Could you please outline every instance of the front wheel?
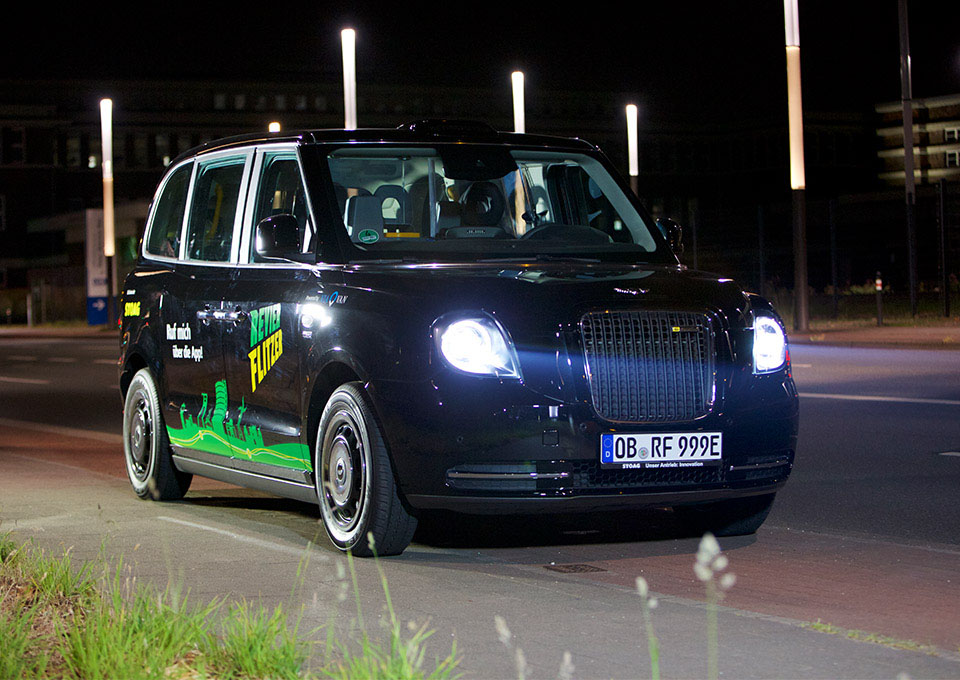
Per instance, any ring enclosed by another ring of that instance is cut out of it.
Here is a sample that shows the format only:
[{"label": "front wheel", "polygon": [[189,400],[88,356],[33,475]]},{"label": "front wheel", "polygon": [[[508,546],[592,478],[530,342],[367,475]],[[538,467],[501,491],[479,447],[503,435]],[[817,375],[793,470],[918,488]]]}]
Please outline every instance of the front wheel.
[{"label": "front wheel", "polygon": [[[417,525],[417,519],[407,512],[399,496],[385,444],[378,425],[360,383],[347,383],[335,390],[328,400],[320,420],[315,446],[314,463],[317,494],[324,526],[332,542],[340,549],[359,556],[400,554],[410,542]],[[372,546],[368,540],[368,534],[374,538]]]},{"label": "front wheel", "polygon": [[688,506],[681,506],[674,508],[674,512],[687,528],[699,535],[709,531],[717,537],[747,535],[755,533],[764,522],[770,511],[776,494],[768,494]]},{"label": "front wheel", "polygon": [[177,470],[173,464],[169,441],[161,412],[157,389],[152,374],[145,367],[134,375],[126,395],[123,416],[123,440],[125,465],[129,480],[138,496],[155,500],[179,500],[186,494],[192,480],[192,475]]}]

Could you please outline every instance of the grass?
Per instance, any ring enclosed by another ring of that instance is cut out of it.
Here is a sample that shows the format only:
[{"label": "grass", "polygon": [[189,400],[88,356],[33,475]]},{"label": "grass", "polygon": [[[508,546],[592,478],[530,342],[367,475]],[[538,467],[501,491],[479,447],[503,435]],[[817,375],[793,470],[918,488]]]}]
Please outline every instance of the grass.
[{"label": "grass", "polygon": [[26,544],[17,544],[9,534],[0,534],[0,680],[46,678],[83,679],[107,678],[150,679],[249,679],[383,678],[444,680],[453,677],[458,661],[455,649],[429,666],[424,645],[432,632],[424,625],[404,631],[395,612],[381,565],[377,562],[389,614],[388,644],[376,642],[363,630],[356,574],[349,556],[361,627],[360,652],[332,638],[332,624],[328,632],[323,666],[312,670],[309,665],[312,653],[321,642],[315,639],[320,630],[300,631],[300,617],[291,617],[280,605],[270,610],[256,602],[227,603],[219,600],[204,604],[193,603],[175,587],[161,591],[137,582],[130,568],[119,564],[111,570],[104,561],[75,565],[68,552],[54,558]]},{"label": "grass", "polygon": [[895,649],[922,652],[935,655],[936,651],[934,647],[911,640],[907,640],[865,631],[838,627],[828,623],[824,623],[819,620],[802,624],[804,628],[828,634],[841,636],[853,640],[877,644]]},{"label": "grass", "polygon": [[[819,293],[811,295],[809,299],[810,328],[821,330],[875,326],[877,317],[876,293],[858,294],[847,291],[839,295],[836,316],[834,312],[832,295]],[[884,292],[882,297],[884,326],[930,326],[953,325],[960,327],[960,296],[955,291],[951,297],[951,317],[944,317],[939,293],[921,292],[917,298],[917,317],[912,316],[909,294]],[[783,318],[788,329],[792,327],[794,301],[792,291],[781,289],[771,293],[769,298]]]}]

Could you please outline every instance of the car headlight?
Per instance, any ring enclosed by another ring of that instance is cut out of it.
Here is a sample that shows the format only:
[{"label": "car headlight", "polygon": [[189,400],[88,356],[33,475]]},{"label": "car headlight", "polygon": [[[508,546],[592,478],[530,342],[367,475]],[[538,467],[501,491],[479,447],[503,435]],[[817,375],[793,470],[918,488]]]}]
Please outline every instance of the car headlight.
[{"label": "car headlight", "polygon": [[787,340],[783,328],[777,319],[771,316],[757,315],[754,321],[753,370],[756,374],[773,372],[784,367],[787,359]]},{"label": "car headlight", "polygon": [[495,319],[482,313],[468,316],[460,315],[450,318],[443,318],[436,323],[434,335],[439,352],[445,361],[454,369],[474,375],[483,375],[504,378],[520,378],[519,363],[512,343],[505,332]]}]

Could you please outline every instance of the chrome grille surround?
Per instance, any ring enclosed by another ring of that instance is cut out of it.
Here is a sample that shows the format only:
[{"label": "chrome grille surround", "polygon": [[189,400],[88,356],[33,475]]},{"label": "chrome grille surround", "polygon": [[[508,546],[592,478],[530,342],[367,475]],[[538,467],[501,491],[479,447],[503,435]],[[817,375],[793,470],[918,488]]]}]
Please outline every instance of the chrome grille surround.
[{"label": "chrome grille surround", "polygon": [[586,371],[594,409],[604,419],[616,422],[643,423],[681,422],[695,419],[710,413],[716,398],[716,347],[714,330],[709,316],[703,313],[668,311],[604,311],[584,314],[580,324]]}]

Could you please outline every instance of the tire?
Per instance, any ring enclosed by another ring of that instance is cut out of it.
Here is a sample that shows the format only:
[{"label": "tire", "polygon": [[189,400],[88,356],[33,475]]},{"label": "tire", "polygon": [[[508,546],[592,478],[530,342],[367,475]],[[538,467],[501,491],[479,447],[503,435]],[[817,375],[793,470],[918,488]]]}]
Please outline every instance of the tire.
[{"label": "tire", "polygon": [[708,531],[719,537],[746,535],[755,533],[767,518],[775,498],[775,494],[769,494],[696,505],[675,507],[674,511],[686,528],[700,536]]},{"label": "tire", "polygon": [[[417,519],[408,512],[399,496],[386,446],[379,427],[360,383],[346,383],[333,392],[325,407],[318,426],[314,457],[315,482],[323,523],[329,537],[340,550],[351,551],[355,556],[399,555],[410,543],[417,525]],[[374,545],[369,545],[367,535],[373,535]]]},{"label": "tire", "polygon": [[192,480],[192,475],[177,470],[174,466],[168,437],[160,408],[159,398],[155,382],[149,370],[145,368],[137,372],[131,382],[126,395],[123,416],[123,443],[126,472],[134,490],[139,497],[154,500],[179,500],[186,494]]}]

